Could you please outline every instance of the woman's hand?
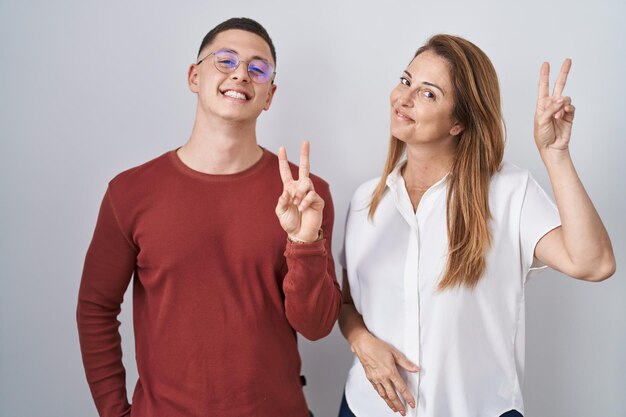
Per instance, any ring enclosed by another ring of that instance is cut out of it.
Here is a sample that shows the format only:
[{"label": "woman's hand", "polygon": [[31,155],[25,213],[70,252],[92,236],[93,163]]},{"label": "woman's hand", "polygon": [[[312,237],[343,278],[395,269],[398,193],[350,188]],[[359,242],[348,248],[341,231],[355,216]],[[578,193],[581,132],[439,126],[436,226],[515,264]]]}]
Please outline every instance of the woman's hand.
[{"label": "woman's hand", "polygon": [[553,95],[549,97],[549,63],[543,63],[540,74],[538,103],[535,116],[534,131],[535,140],[549,175],[562,225],[550,231],[540,239],[535,248],[535,256],[541,261],[551,267],[572,277],[589,281],[600,281],[614,274],[616,266],[612,245],[608,234],[576,171],[569,152],[569,144],[575,109],[570,98],[562,96],[572,61],[566,58],[554,87]]},{"label": "woman's hand", "polygon": [[419,372],[419,367],[408,360],[404,354],[389,344],[375,337],[371,333],[367,332],[362,335],[352,346],[352,351],[356,354],[365,370],[368,379],[372,384],[374,388],[392,410],[406,416],[406,409],[398,395],[399,393],[406,403],[415,409],[415,400],[398,371],[398,365],[410,372]]},{"label": "woman's hand", "polygon": [[301,147],[298,181],[293,179],[287,158],[286,150],[282,147],[278,151],[280,173],[283,184],[283,192],[279,198],[275,211],[282,228],[287,232],[288,236],[294,240],[305,242],[317,241],[323,218],[324,200],[315,192],[313,184],[309,177],[310,166],[309,159],[309,141],[304,141]]},{"label": "woman's hand", "polygon": [[554,87],[553,94],[549,96],[549,76],[550,68],[549,63],[545,62],[541,65],[539,84],[539,90],[536,110],[534,122],[534,135],[536,144],[543,157],[546,153],[555,151],[561,153],[568,150],[574,116],[575,109],[571,102],[571,98],[562,96],[563,91],[566,83],[568,74],[571,67],[571,59],[566,59],[562,65],[560,73]]}]

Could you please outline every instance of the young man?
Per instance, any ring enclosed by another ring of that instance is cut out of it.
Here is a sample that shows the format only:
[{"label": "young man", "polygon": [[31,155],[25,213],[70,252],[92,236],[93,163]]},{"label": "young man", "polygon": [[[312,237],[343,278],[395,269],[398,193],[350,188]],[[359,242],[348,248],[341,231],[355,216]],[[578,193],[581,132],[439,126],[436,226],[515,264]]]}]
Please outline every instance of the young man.
[{"label": "young man", "polygon": [[[278,157],[257,145],[255,123],[261,111],[269,109],[276,87],[273,82],[276,57],[274,47],[265,29],[252,19],[236,18],[225,21],[209,32],[202,42],[197,61],[188,71],[188,86],[198,97],[195,123],[189,141],[180,148],[118,175],[110,183],[102,203],[96,227],[86,258],[79,295],[77,315],[82,354],[87,377],[100,416],[165,417],[242,417],[309,416],[302,389],[296,331],[312,340],[328,335],[338,315],[341,303],[331,251],[333,208],[327,183],[309,174],[308,143],[303,144],[299,168],[288,163],[282,147]],[[117,317],[124,294],[133,274],[133,298],[136,359],[139,375],[131,406],[128,402]]]}]

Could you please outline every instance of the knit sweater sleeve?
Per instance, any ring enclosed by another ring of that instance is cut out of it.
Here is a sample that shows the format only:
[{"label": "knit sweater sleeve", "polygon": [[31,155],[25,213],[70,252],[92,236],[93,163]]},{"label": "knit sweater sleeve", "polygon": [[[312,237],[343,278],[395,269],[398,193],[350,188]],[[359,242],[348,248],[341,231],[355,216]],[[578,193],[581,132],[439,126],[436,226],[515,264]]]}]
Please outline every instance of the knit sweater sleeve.
[{"label": "knit sweater sleeve", "polygon": [[125,371],[122,361],[121,338],[118,330],[120,323],[117,319],[123,298],[136,264],[137,249],[122,231],[113,204],[110,187],[103,198],[93,237],[86,256],[78,297],[77,318],[80,345],[86,376],[100,417],[121,417],[130,415],[130,407],[127,397],[125,381]]},{"label": "knit sweater sleeve", "polygon": [[292,327],[309,340],[317,340],[329,334],[338,317],[341,305],[341,292],[336,279],[334,262],[331,250],[332,244],[332,233],[334,218],[334,208],[328,185],[324,183],[320,186],[316,186],[316,190],[325,201],[322,227],[324,239],[308,244],[302,244],[287,242],[285,254],[287,262],[288,271],[283,282],[283,290],[285,294],[285,309],[287,318]]}]

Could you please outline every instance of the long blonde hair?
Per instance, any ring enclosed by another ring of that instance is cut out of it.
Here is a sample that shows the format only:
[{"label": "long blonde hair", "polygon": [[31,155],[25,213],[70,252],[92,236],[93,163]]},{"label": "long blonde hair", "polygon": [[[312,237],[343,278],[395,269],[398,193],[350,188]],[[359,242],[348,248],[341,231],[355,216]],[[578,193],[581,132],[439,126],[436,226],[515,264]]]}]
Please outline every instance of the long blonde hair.
[{"label": "long blonde hair", "polygon": [[[414,57],[426,51],[430,51],[446,60],[449,65],[454,94],[453,117],[465,128],[459,135],[457,149],[452,168],[448,178],[447,211],[448,255],[446,268],[439,285],[440,290],[457,287],[463,285],[469,288],[475,287],[485,271],[486,265],[485,257],[491,243],[488,222],[491,218],[488,193],[491,176],[500,168],[504,150],[505,134],[501,111],[499,85],[495,69],[486,54],[471,42],[456,36],[441,34],[432,37],[416,53]],[[372,219],[386,189],[386,179],[403,156],[406,147],[405,143],[392,136],[382,177],[373,193],[368,216]]]}]

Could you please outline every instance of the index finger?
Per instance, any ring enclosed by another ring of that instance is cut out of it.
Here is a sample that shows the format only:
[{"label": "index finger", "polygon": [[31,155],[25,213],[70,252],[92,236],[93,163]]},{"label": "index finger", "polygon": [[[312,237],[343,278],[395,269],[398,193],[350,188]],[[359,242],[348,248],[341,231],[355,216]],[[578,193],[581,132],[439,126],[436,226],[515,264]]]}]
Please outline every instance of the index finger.
[{"label": "index finger", "polygon": [[557,80],[554,88],[553,95],[557,96],[561,96],[565,86],[570,68],[571,68],[571,59],[566,58],[563,63]]},{"label": "index finger", "polygon": [[289,165],[285,148],[281,146],[278,151],[279,166],[279,170],[280,174],[283,184],[285,184],[288,182],[293,181],[293,179]]},{"label": "index finger", "polygon": [[539,98],[543,98],[548,97],[549,93],[549,78],[550,66],[548,62],[543,62],[540,70],[539,85]]},{"label": "index finger", "polygon": [[299,171],[299,179],[306,178],[309,176],[310,168],[309,154],[310,152],[310,145],[308,141],[304,141],[301,146],[300,158]]}]

